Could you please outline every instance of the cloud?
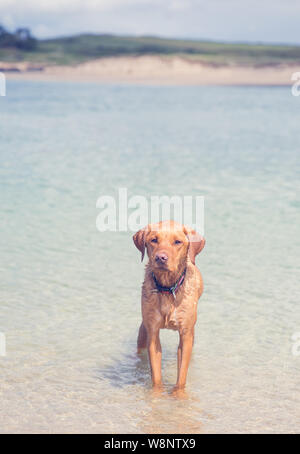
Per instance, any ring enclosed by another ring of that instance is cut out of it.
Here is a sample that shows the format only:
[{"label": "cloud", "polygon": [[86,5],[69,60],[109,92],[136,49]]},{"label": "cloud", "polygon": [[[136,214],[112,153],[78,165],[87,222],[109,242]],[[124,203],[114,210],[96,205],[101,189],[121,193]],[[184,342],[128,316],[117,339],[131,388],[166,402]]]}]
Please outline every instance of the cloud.
[{"label": "cloud", "polygon": [[[69,12],[74,13],[83,11],[83,10],[92,12],[95,11],[105,11],[114,10],[119,7],[128,7],[134,5],[159,5],[160,1],[158,0],[83,0],[22,0],[22,2],[19,0],[1,0],[0,11],[4,9],[27,11],[46,13],[56,13]],[[164,0],[170,4],[180,2],[180,0]]]},{"label": "cloud", "polygon": [[295,0],[224,0],[48,0],[0,0],[0,12],[1,22],[10,29],[20,26],[29,26],[35,36],[42,37],[60,36],[87,32],[102,33],[151,35],[232,41],[300,42],[298,19],[300,12],[300,2]]}]

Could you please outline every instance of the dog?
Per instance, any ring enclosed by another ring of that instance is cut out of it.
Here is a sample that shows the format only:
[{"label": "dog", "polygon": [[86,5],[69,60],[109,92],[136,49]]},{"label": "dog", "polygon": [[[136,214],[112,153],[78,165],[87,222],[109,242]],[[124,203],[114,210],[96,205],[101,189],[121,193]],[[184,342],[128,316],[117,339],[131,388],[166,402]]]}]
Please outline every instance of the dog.
[{"label": "dog", "polygon": [[188,227],[172,221],[163,221],[156,224],[150,224],[136,233],[133,237],[134,244],[141,253],[143,262],[146,249],[149,260],[145,270],[145,278],[142,287],[142,296],[141,300],[142,312],[142,322],[139,329],[137,344],[138,353],[147,348],[150,365],[153,389],[162,389],[161,363],[162,351],[159,337],[160,329],[170,329],[178,331],[180,339],[177,354],[177,381],[173,391],[184,389],[194,341],[194,328],[197,318],[197,303],[203,291],[203,282],[201,274],[195,265],[195,257],[201,252],[205,245],[205,239],[195,231]]}]

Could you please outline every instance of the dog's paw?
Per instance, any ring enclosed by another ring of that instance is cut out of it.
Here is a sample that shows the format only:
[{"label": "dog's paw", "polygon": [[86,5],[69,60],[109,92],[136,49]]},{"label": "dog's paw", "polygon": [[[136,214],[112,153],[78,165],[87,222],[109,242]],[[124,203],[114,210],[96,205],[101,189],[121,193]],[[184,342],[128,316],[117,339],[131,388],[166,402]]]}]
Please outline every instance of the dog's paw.
[{"label": "dog's paw", "polygon": [[181,387],[174,386],[174,387],[171,392],[171,396],[176,398],[179,399],[188,399],[188,395],[184,388],[179,388]]}]

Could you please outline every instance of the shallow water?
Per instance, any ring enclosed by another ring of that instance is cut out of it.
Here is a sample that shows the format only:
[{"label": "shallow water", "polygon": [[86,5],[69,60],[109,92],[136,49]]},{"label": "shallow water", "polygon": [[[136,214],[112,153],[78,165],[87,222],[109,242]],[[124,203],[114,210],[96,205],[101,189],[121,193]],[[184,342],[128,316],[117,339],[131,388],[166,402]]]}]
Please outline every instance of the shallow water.
[{"label": "shallow water", "polygon": [[[293,334],[300,332],[299,285],[300,246],[299,158],[300,146],[299,122],[300,100],[292,97],[289,88],[186,87],[145,87],[107,86],[95,84],[8,82],[6,98],[0,98],[0,120],[1,292],[0,331],[6,334],[7,355],[0,358],[0,432],[192,433],[231,432],[298,432],[300,420],[300,396],[299,387],[300,357],[292,354]],[[140,321],[140,287],[144,271],[131,239],[131,233],[98,232],[95,225],[97,214],[96,201],[100,195],[115,195],[118,187],[127,187],[129,195],[205,195],[205,248],[196,261],[204,277],[205,291],[199,303],[195,345],[187,383],[187,400],[178,400],[169,395],[176,378],[177,332],[162,331],[164,392],[161,396],[152,395],[147,358],[135,356],[136,334]]]}]

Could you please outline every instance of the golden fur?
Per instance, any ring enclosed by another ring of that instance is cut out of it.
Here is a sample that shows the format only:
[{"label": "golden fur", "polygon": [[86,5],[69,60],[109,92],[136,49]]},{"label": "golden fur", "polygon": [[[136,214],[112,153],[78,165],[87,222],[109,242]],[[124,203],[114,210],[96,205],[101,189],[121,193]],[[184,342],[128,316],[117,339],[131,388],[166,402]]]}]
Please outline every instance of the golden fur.
[{"label": "golden fur", "polygon": [[[162,386],[161,371],[161,346],[159,338],[159,330],[165,328],[179,331],[180,340],[178,348],[178,374],[175,389],[184,389],[194,338],[194,328],[197,318],[197,303],[203,291],[203,283],[201,274],[195,265],[195,257],[203,248],[205,244],[205,239],[192,229],[172,221],[166,221],[155,224],[149,225],[135,234],[133,239],[136,246],[141,252],[143,259],[146,248],[149,259],[145,272],[145,277],[142,289],[142,317],[143,321],[140,327],[137,344],[138,352],[147,347],[150,362],[153,387],[158,388]],[[175,300],[173,294],[158,292],[152,274],[162,286],[171,287],[180,277],[185,268],[186,270],[184,282],[178,289]]]}]

